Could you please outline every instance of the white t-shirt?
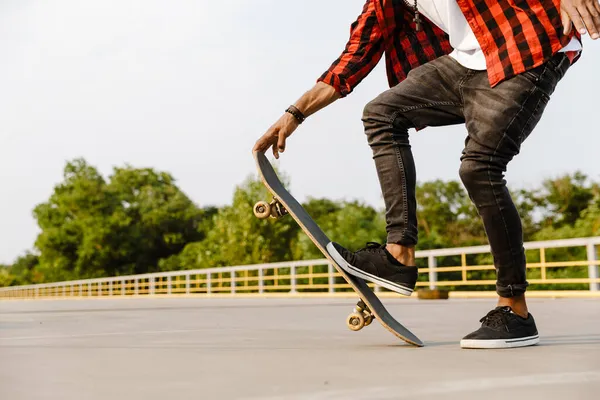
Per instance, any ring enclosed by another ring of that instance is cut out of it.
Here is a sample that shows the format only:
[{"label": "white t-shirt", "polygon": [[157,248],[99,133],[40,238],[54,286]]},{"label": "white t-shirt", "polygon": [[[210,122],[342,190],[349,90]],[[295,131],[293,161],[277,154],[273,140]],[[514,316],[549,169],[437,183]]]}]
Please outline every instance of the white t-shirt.
[{"label": "white t-shirt", "polygon": [[[418,0],[417,5],[420,12],[447,34],[449,35],[450,44],[454,49],[450,55],[462,65],[467,68],[475,70],[487,70],[485,56],[472,30],[469,25],[456,0]],[[560,51],[581,50],[581,43],[574,37],[569,44]]]}]

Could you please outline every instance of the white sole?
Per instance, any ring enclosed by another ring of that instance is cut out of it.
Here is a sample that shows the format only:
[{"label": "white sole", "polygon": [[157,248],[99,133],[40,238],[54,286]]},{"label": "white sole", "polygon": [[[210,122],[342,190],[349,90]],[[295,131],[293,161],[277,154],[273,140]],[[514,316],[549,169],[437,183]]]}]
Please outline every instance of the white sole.
[{"label": "white sole", "polygon": [[473,349],[491,349],[514,348],[530,346],[538,344],[540,340],[538,335],[527,337],[516,339],[507,339],[485,340],[467,339],[469,340],[461,340],[460,344],[462,348]]},{"label": "white sole", "polygon": [[411,296],[414,290],[403,286],[380,278],[371,274],[365,272],[349,264],[334,247],[331,241],[326,247],[328,252],[338,265],[347,272],[347,273],[365,280],[376,284],[387,289],[406,296]]}]

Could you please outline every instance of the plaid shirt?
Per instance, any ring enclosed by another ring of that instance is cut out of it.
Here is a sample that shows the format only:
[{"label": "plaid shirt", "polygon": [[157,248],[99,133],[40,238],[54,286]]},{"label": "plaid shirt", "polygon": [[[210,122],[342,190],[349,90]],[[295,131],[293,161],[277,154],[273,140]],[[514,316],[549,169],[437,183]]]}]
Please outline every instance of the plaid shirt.
[{"label": "plaid shirt", "polygon": [[[391,88],[405,79],[409,71],[438,57],[448,54],[453,50],[447,34],[422,15],[422,30],[417,32],[413,21],[414,13],[403,0],[367,0],[361,14],[351,27],[350,38],[342,54],[318,80],[333,86],[343,96],[348,95],[371,71],[385,54],[388,81]],[[580,40],[580,36],[575,30],[568,36],[563,34],[560,11],[560,0],[457,0],[485,55],[489,80],[492,87],[504,80],[544,63],[567,44],[574,35]],[[570,59],[575,62],[579,55]]]}]

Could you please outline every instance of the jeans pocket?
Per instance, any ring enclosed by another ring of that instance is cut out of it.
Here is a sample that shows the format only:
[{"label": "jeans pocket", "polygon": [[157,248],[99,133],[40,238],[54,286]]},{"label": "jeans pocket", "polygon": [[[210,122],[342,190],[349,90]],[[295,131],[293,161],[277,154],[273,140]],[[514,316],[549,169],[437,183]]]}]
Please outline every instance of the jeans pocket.
[{"label": "jeans pocket", "polygon": [[539,66],[529,70],[527,70],[520,74],[520,75],[528,80],[533,84],[537,84],[543,76],[548,66],[547,63],[546,63]]},{"label": "jeans pocket", "polygon": [[545,109],[549,102],[550,96],[541,89],[536,86],[531,92],[528,98],[523,105],[523,111],[526,118],[521,121],[525,121],[520,128],[520,133],[518,138],[520,146],[529,136],[540,120],[543,114]]},{"label": "jeans pocket", "polygon": [[556,54],[549,62],[549,66],[550,64],[553,70],[556,75],[557,82],[563,78],[570,66],[570,60],[564,52]]},{"label": "jeans pocket", "polygon": [[531,82],[537,85],[542,80],[552,79],[557,83],[565,74],[570,64],[567,55],[561,52],[556,54],[543,64],[522,73],[520,74]]}]

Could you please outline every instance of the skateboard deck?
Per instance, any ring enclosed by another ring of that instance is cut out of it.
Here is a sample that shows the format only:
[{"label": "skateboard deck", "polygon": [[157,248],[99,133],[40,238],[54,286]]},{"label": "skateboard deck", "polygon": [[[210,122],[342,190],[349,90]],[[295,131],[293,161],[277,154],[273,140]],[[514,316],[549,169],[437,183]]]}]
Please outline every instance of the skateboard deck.
[{"label": "skateboard deck", "polygon": [[360,299],[352,314],[348,316],[347,323],[350,329],[357,331],[368,325],[375,319],[385,328],[398,337],[408,343],[420,347],[424,346],[422,341],[409,330],[392,317],[377,296],[364,280],[350,275],[336,263],[327,250],[327,246],[331,241],[296,199],[288,192],[279,179],[271,164],[263,152],[254,152],[255,160],[262,182],[273,196],[274,200],[270,203],[262,202],[257,203],[254,208],[255,215],[260,218],[281,217],[287,214],[291,216],[358,295]]}]

